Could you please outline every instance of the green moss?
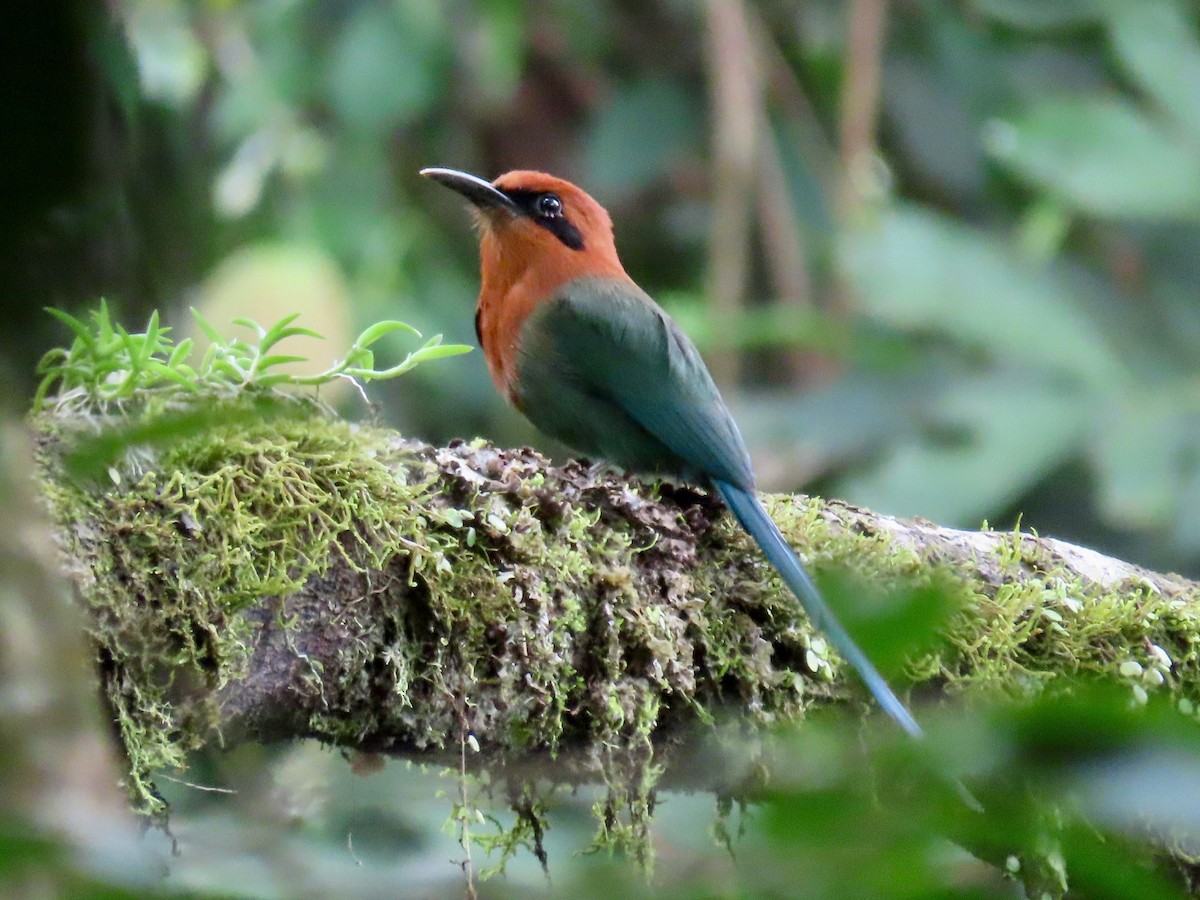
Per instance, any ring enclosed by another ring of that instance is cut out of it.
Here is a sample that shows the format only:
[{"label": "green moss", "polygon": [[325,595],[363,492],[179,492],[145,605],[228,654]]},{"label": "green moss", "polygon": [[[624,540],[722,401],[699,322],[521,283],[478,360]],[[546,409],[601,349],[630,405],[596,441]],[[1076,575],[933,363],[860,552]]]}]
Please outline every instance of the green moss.
[{"label": "green moss", "polygon": [[90,609],[93,635],[106,693],[130,760],[129,790],[137,807],[149,813],[162,810],[149,776],[157,768],[181,766],[187,750],[202,745],[217,724],[213,692],[244,673],[251,625],[237,613],[262,598],[288,595],[329,566],[333,549],[360,567],[378,567],[402,546],[412,555],[419,523],[411,518],[422,484],[410,484],[373,456],[387,448],[387,438],[322,416],[302,417],[216,428],[163,445],[151,457],[130,455],[112,471],[108,487],[49,478],[45,486],[69,545],[67,558],[88,561],[89,571],[77,573],[83,599]]},{"label": "green moss", "polygon": [[[453,752],[470,737],[482,747],[471,764],[513,784],[525,810],[540,810],[536,775],[513,774],[532,756],[581,750],[562,762],[563,777],[601,778],[608,791],[597,805],[597,847],[622,850],[649,865],[648,829],[659,778],[679,738],[676,726],[713,726],[723,705],[735,707],[739,744],[764,726],[801,719],[811,704],[863,696],[754,547],[727,515],[693,495],[622,481],[597,484],[576,468],[549,469],[541,458],[477,444],[444,450],[404,445],[390,432],[350,425],[316,413],[215,426],[146,451],[129,452],[104,485],[66,481],[53,463],[56,422],[43,420],[45,482],[71,559],[87,564],[76,578],[88,607],[105,690],[130,760],[130,792],[140,810],[161,811],[150,777],[156,769],[183,765],[187,751],[209,740],[218,724],[215,691],[246,674],[255,611],[267,597],[292,595],[337,564],[363,574],[362,603],[346,612],[363,620],[335,658],[310,662],[304,682],[327,703],[315,704],[306,731],[330,743],[359,746],[402,736],[405,747]],[[1138,581],[1108,589],[1082,580],[1050,553],[1021,534],[999,535],[988,560],[966,565],[904,544],[888,529],[870,528],[838,504],[782,497],[769,500],[771,513],[813,569],[845,571],[867,584],[937,590],[958,610],[946,626],[946,643],[908,660],[907,674],[964,695],[1033,694],[1064,671],[1125,681],[1134,697],[1170,690],[1195,713],[1200,605],[1193,595],[1165,596]],[[513,846],[541,833],[542,816],[529,813],[508,845]]]},{"label": "green moss", "polygon": [[[856,572],[878,585],[903,583],[911,587],[931,586],[948,596],[958,612],[944,627],[946,642],[940,650],[909,660],[908,673],[913,680],[940,679],[949,694],[1029,696],[1062,675],[1123,679],[1143,691],[1172,690],[1194,698],[1200,675],[1200,597],[1192,590],[1168,596],[1140,578],[1112,586],[1083,579],[1043,543],[1020,531],[996,535],[993,549],[982,562],[990,576],[974,566],[917,553],[883,530],[865,534],[821,514],[823,505],[810,498],[777,497],[768,505],[774,518],[813,567]],[[1121,664],[1134,659],[1142,669],[1122,674]]]},{"label": "green moss", "polygon": [[[49,450],[43,461],[46,485],[72,560],[86,561],[87,570],[75,573],[94,625],[92,634],[108,700],[129,759],[129,791],[137,809],[154,814],[163,810],[151,779],[157,769],[184,766],[187,751],[209,740],[219,725],[215,692],[245,674],[255,625],[242,613],[270,597],[292,595],[339,560],[362,572],[399,571],[423,593],[425,625],[418,635],[411,605],[383,603],[372,638],[343,648],[334,672],[311,662],[306,678],[321,695],[361,699],[360,709],[342,705],[313,713],[307,729],[329,742],[356,745],[372,734],[409,733],[414,746],[450,747],[463,728],[489,736],[489,759],[518,759],[530,751],[555,753],[567,738],[592,748],[582,764],[610,786],[600,833],[643,859],[656,773],[653,739],[666,693],[697,709],[692,657],[679,658],[678,645],[702,635],[711,659],[737,658],[699,630],[700,601],[677,608],[644,603],[647,576],[628,564],[637,530],[627,524],[599,523],[599,513],[582,505],[550,505],[537,476],[502,491],[472,488],[401,446],[390,433],[356,427],[316,414],[248,424],[245,418],[127,455],[102,484],[66,480]],[[389,679],[394,703],[381,705],[372,690],[380,666]],[[51,419],[41,421],[47,449],[69,444]],[[665,591],[673,599],[692,589],[686,578]],[[579,646],[589,644],[588,665],[581,666]]]},{"label": "green moss", "polygon": [[[1127,680],[1136,698],[1165,687],[1193,697],[1200,674],[1197,646],[1200,607],[1194,595],[1166,597],[1142,581],[1107,587],[1083,580],[1026,538],[1010,537],[1002,556],[1009,580],[990,594],[981,594],[951,623],[950,634],[962,653],[956,658],[942,657],[935,661],[949,674],[953,687],[1022,697],[1036,693],[1058,676],[1073,675]],[[1136,671],[1121,672],[1126,661],[1136,662]]]}]

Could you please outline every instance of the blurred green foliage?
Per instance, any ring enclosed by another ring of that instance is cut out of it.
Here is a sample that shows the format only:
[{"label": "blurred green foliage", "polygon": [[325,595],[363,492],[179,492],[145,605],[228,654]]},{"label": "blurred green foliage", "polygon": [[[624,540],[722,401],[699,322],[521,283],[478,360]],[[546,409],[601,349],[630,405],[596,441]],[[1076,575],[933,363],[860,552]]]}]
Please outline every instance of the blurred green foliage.
[{"label": "blurred green foliage", "polygon": [[[1069,691],[985,714],[957,712],[929,718],[929,740],[917,745],[898,733],[817,720],[766,738],[771,778],[742,806],[719,804],[711,795],[661,791],[651,834],[657,860],[648,881],[625,857],[581,854],[594,828],[589,806],[601,793],[587,786],[550,795],[545,809],[553,825],[545,837],[549,866],[544,873],[532,853],[518,853],[499,874],[476,883],[484,897],[930,897],[997,898],[1023,896],[1046,897],[1182,898],[1195,883],[1200,822],[1194,800],[1200,787],[1200,736],[1194,719],[1156,702],[1135,709],[1124,704],[1125,691],[1075,686]],[[266,767],[263,748],[246,747],[210,760],[191,777],[223,786],[219,794],[176,781],[162,783],[175,811],[173,828],[185,851],[173,864],[169,885],[189,891],[267,896],[310,894],[429,896],[462,894],[466,882],[456,863],[465,858],[446,817],[451,798],[458,795],[457,773],[393,763],[363,779],[332,752],[307,743],[287,750]],[[964,773],[985,811],[970,810],[947,781],[947,773]],[[470,784],[467,802],[483,805],[504,786]],[[711,760],[702,749],[681,771],[699,778]],[[497,821],[473,825],[481,836],[512,824],[512,814],[500,812]],[[471,863],[477,874],[496,860],[475,844]]]},{"label": "blurred green foliage", "polygon": [[[91,66],[64,59],[48,95],[28,88],[4,108],[55,109],[54,132],[32,115],[4,136],[49,134],[97,184],[65,190],[20,163],[31,193],[4,213],[42,216],[1,267],[28,307],[111,292],[132,323],[159,306],[182,328],[186,304],[220,301],[263,322],[254,291],[235,295],[214,276],[236,255],[275,245],[306,271],[336,270],[308,299],[357,326],[392,317],[469,344],[477,279],[473,236],[458,202],[415,176],[421,165],[451,165],[491,176],[511,167],[545,167],[580,182],[611,209],[629,272],[674,311],[707,351],[731,334],[739,341],[743,378],[726,387],[770,488],[812,483],[823,492],[890,512],[970,527],[1014,521],[1156,567],[1200,574],[1200,6],[1193,0],[930,0],[887,6],[877,148],[860,188],[866,200],[852,217],[836,209],[842,80],[856,49],[846,43],[846,3],[830,0],[746,2],[770,74],[761,112],[802,246],[793,249],[814,291],[810,307],[776,305],[762,217],[753,218],[751,295],[732,322],[715,315],[708,293],[713,117],[705,6],[686,2],[462,0],[245,0],[117,0],[125,29],[89,17]],[[856,740],[812,735],[795,752],[829,768],[773,790],[735,851],[744,864],[732,870],[675,824],[703,819],[685,799],[670,798],[660,818],[660,887],[683,896],[711,893],[834,896],[877,891],[872,872],[913,886],[908,895],[1002,896],[992,882],[954,881],[963,853],[933,840],[958,822],[943,804],[863,803],[861,783],[901,774],[884,755],[875,772],[854,768]],[[1114,839],[1103,845],[1068,812],[1057,849],[1092,896],[1169,895],[1116,834],[1140,833],[1145,802],[1170,811],[1181,785],[1195,787],[1195,736],[1119,720],[1125,742],[1090,770],[1088,746],[1047,767],[1029,753],[1033,735],[1106,726],[1112,710],[1080,724],[1063,698],[1039,708],[1033,730],[1007,724],[957,728],[1017,823],[1036,816],[1013,772],[1034,772],[1051,791],[1070,780]],[[216,820],[252,848],[237,860],[246,883],[219,876],[228,847],[176,864],[187,889],[287,894],[293,865],[313,847],[355,861],[348,811],[332,803],[258,834],[251,803]],[[371,391],[396,424],[434,439],[482,433],[506,443],[538,440],[495,396],[479,353],[415,373],[420,389]],[[394,810],[401,789],[391,784],[376,834],[390,864],[407,840],[444,865],[446,849]],[[589,860],[554,885],[640,892],[636,879]],[[360,883],[363,891],[411,877],[415,894],[456,882],[415,864]],[[216,803],[179,791],[180,825],[197,831]],[[825,359],[821,377],[800,380],[783,362],[795,351]],[[32,373],[39,347],[18,327],[5,346],[30,357],[5,368]],[[968,849],[995,839],[991,821],[977,833],[957,833]],[[534,863],[508,890],[517,894],[539,878]],[[77,84],[89,86],[77,109],[59,98]],[[286,759],[245,769],[269,780]],[[69,123],[99,134],[80,150]],[[316,817],[344,816],[314,838]],[[1146,785],[1136,799],[1111,788]],[[1011,829],[1013,840],[1046,831]]]}]

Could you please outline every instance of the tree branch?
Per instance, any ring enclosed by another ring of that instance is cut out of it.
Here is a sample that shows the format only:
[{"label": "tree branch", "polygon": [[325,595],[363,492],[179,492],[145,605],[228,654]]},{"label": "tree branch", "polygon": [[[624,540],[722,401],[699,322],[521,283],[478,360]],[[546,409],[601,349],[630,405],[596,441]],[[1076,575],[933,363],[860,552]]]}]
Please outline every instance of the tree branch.
[{"label": "tree branch", "polygon": [[[427,759],[457,758],[464,725],[480,746],[476,766],[503,769],[555,757],[554,778],[616,780],[663,764],[720,710],[748,729],[802,717],[809,708],[865,696],[807,623],[755,549],[712,498],[692,489],[597,474],[578,462],[555,468],[533,451],[507,451],[479,443],[437,448],[328,419],[303,417],[231,426],[128,455],[111,481],[87,486],[64,479],[57,462],[61,438],[45,438],[41,460],[67,563],[91,616],[91,628],[110,704],[133,763],[135,791],[145,805],[154,805],[148,774],[219,734],[225,743],[310,737],[345,747]],[[777,495],[768,499],[773,516],[817,573],[842,573],[879,592],[939,591],[959,608],[944,626],[944,643],[912,654],[905,671],[927,697],[973,690],[1027,691],[1029,683],[1076,672],[1120,677],[1129,658],[1166,677],[1132,687],[1182,693],[1196,685],[1199,596],[1195,582],[1146,570],[1069,544],[1025,534],[960,531],[882,516],[835,501]],[[717,772],[690,773],[711,790],[728,789]]]},{"label": "tree branch", "polygon": [[[763,80],[757,46],[748,21],[746,8],[742,0],[710,0],[707,6],[707,47],[712,121],[713,195],[708,257],[711,261],[708,277],[709,303],[721,330],[733,326],[745,303],[751,263],[750,240],[760,142],[766,134],[762,106]],[[724,340],[707,356],[715,381],[724,387],[736,382],[741,364],[738,349]]]}]

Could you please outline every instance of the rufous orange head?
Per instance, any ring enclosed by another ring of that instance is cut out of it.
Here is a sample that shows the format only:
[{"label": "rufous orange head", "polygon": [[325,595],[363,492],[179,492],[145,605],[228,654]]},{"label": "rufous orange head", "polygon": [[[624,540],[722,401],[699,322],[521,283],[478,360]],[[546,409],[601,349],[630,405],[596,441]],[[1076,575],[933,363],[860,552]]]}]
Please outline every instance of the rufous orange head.
[{"label": "rufous orange head", "polygon": [[474,175],[450,169],[426,168],[420,173],[456,191],[471,201],[481,228],[481,260],[485,285],[494,277],[506,275],[520,277],[527,266],[548,267],[570,277],[580,274],[612,274],[613,270],[623,272],[616,251],[611,220],[604,208],[585,191],[569,182],[546,173],[529,170],[515,170],[503,174],[490,183]]},{"label": "rufous orange head", "polygon": [[465,172],[442,168],[424,168],[420,173],[458,192],[472,203],[480,229],[481,288],[476,322],[477,332],[494,380],[503,393],[511,397],[512,362],[515,356],[521,327],[531,311],[554,296],[558,289],[576,278],[592,276],[629,280],[617,256],[611,219],[605,209],[584,190],[567,181],[542,172],[515,169],[490,182]]}]

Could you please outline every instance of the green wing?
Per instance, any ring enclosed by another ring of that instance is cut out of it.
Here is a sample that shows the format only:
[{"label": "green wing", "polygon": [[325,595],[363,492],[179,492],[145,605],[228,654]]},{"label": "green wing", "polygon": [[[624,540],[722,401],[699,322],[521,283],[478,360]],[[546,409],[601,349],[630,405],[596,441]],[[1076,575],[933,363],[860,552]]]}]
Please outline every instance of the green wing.
[{"label": "green wing", "polygon": [[583,278],[570,284],[529,318],[521,335],[517,390],[522,409],[537,426],[578,448],[607,458],[630,470],[661,469],[708,479],[789,586],[811,618],[859,673],[883,707],[910,735],[920,736],[921,728],[840,623],[807,574],[801,562],[757,499],[745,445],[694,345],[645,293],[626,283]]},{"label": "green wing", "polygon": [[529,318],[522,333],[518,371],[518,393],[523,411],[541,429],[586,452],[598,454],[627,469],[669,471],[715,479],[750,488],[754,479],[746,447],[696,348],[678,326],[644,292],[629,283],[590,278],[571,281]]}]

